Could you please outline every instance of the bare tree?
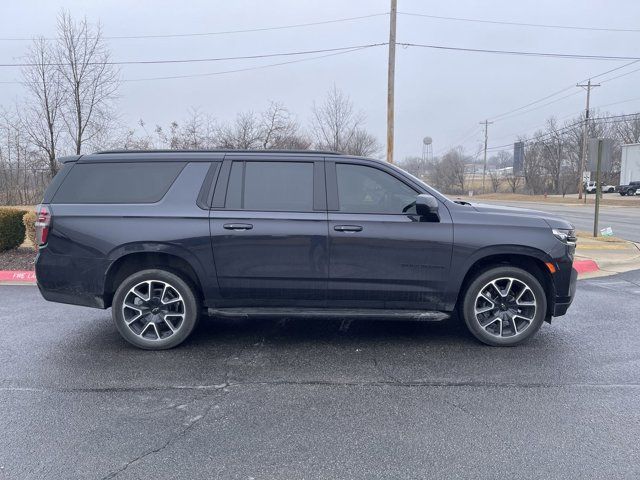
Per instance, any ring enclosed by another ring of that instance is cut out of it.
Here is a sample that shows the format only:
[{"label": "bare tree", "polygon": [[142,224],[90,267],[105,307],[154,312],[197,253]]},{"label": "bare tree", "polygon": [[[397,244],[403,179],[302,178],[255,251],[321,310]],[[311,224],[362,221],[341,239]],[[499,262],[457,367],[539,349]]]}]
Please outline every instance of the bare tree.
[{"label": "bare tree", "polygon": [[356,111],[350,98],[341,91],[334,85],[333,89],[329,91],[323,103],[319,105],[314,103],[312,110],[312,130],[317,148],[340,152],[348,154],[370,156],[379,152],[380,147],[375,137],[364,130],[364,114]]},{"label": "bare tree", "polygon": [[464,193],[466,190],[466,160],[461,147],[450,149],[442,158],[433,162],[429,166],[429,177],[434,186],[446,192],[453,193]]},{"label": "bare tree", "polygon": [[58,170],[58,163],[56,159],[61,132],[60,123],[61,125],[60,115],[63,99],[60,77],[58,70],[55,64],[55,53],[49,43],[43,38],[36,38],[27,51],[26,58],[27,67],[22,70],[24,84],[29,94],[27,99],[22,118],[27,134],[35,147],[46,156],[50,175],[54,176]]},{"label": "bare tree", "polygon": [[518,175],[513,171],[510,171],[505,177],[506,181],[512,193],[516,193],[519,187],[523,182],[523,177]]},{"label": "bare tree", "polygon": [[253,112],[245,112],[237,115],[236,119],[231,125],[227,125],[221,128],[219,132],[219,143],[222,148],[235,149],[259,149],[262,145],[262,131],[259,117]]},{"label": "bare tree", "polygon": [[62,12],[58,19],[58,41],[56,50],[57,66],[61,78],[65,96],[65,103],[62,115],[76,154],[80,154],[84,142],[96,135],[100,129],[107,128],[112,114],[112,103],[119,85],[119,71],[110,61],[110,53],[103,39],[100,24],[93,26],[84,18],[80,21],[74,21],[68,12]]},{"label": "bare tree", "polygon": [[329,91],[325,100],[321,105],[314,104],[312,110],[313,115],[312,122],[313,133],[316,138],[316,143],[318,148],[341,152],[346,152],[351,141],[357,130],[361,125],[363,121],[363,114],[356,113],[352,103],[348,96],[341,91],[334,85],[332,90]]},{"label": "bare tree", "polygon": [[369,133],[362,128],[358,128],[352,138],[348,145],[347,153],[354,155],[368,157],[375,157],[381,152],[381,146],[375,136]]},{"label": "bare tree", "polygon": [[497,193],[501,184],[501,176],[500,172],[494,169],[493,169],[488,172],[490,183],[493,193]]},{"label": "bare tree", "polygon": [[405,170],[415,176],[419,178],[424,179],[427,175],[429,169],[429,165],[427,163],[422,157],[416,156],[407,157],[400,162],[400,166]]},{"label": "bare tree", "polygon": [[621,143],[625,144],[632,143],[640,143],[640,114],[639,114],[621,121],[617,124],[617,132],[620,138]]}]

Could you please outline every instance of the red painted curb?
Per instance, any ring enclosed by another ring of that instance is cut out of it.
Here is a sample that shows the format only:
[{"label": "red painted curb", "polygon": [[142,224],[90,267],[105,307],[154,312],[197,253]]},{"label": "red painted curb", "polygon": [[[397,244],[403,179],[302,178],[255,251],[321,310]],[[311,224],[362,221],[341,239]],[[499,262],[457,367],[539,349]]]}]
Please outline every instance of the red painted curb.
[{"label": "red painted curb", "polygon": [[591,260],[575,260],[573,263],[573,268],[579,273],[586,273],[600,270],[598,265],[595,261]]},{"label": "red painted curb", "polygon": [[0,272],[0,283],[5,282],[35,283],[36,281],[35,271],[19,271],[5,270]]}]

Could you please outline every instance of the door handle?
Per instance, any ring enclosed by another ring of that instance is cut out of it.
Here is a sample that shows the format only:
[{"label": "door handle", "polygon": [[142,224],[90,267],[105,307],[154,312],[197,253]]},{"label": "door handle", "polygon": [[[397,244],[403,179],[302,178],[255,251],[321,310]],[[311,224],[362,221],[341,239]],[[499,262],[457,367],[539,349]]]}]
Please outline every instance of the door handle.
[{"label": "door handle", "polygon": [[253,224],[235,223],[228,223],[223,225],[224,229],[237,231],[250,230],[253,228]]},{"label": "door handle", "polygon": [[344,232],[358,232],[363,230],[363,227],[358,225],[335,225],[334,228],[335,231]]}]

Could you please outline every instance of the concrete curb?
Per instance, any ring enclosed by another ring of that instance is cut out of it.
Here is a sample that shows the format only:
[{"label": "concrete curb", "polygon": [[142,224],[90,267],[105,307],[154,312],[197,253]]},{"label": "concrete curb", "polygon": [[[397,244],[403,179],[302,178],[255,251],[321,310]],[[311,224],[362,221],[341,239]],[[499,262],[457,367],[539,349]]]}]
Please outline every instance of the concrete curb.
[{"label": "concrete curb", "polygon": [[573,266],[578,273],[578,274],[582,274],[594,272],[599,271],[600,267],[596,261],[589,259],[584,260],[574,260]]},{"label": "concrete curb", "polygon": [[0,270],[0,285],[36,285],[36,280],[35,271],[24,271],[4,270]]}]

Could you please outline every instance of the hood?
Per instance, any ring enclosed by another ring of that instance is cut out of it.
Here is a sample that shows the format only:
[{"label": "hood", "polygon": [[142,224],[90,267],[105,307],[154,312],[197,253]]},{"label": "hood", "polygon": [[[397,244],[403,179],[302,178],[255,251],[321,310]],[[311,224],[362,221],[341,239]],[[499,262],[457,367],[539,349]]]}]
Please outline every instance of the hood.
[{"label": "hood", "polygon": [[549,213],[531,209],[490,204],[476,203],[470,203],[471,207],[478,212],[482,213],[499,214],[522,217],[535,217],[543,220],[552,228],[556,228],[569,229],[574,227],[571,223],[559,217]]}]

